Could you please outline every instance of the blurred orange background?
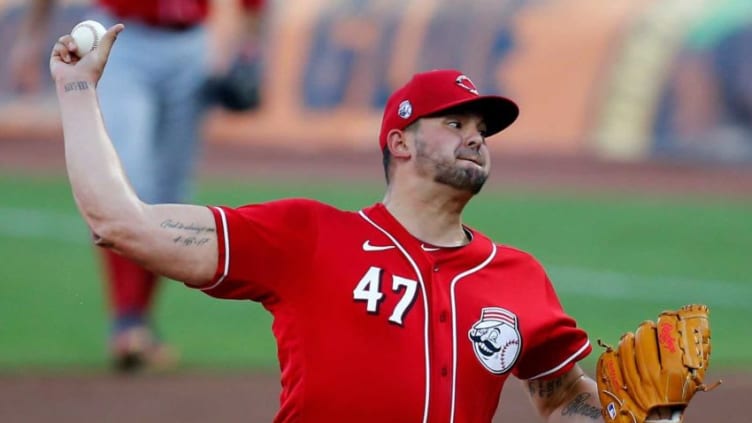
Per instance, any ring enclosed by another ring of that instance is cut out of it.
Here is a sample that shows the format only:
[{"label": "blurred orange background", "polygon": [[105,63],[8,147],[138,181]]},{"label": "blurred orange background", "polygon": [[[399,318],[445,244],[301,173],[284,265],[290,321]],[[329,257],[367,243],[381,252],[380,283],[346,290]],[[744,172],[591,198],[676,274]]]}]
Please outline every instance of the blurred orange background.
[{"label": "blurred orange background", "polygon": [[[521,106],[520,120],[491,143],[493,151],[506,154],[587,155],[606,159],[639,160],[662,154],[710,159],[752,160],[752,145],[719,139],[717,128],[728,123],[723,104],[708,106],[707,93],[716,92],[723,102],[718,74],[708,54],[720,42],[696,42],[714,30],[715,41],[746,27],[747,19],[728,20],[730,14],[752,17],[752,10],[739,1],[634,0],[627,2],[606,2],[598,0],[476,0],[469,2],[442,0],[318,1],[289,0],[269,2],[263,45],[265,65],[261,107],[253,112],[236,114],[214,109],[206,129],[210,142],[289,148],[301,151],[350,150],[375,150],[382,108],[389,92],[406,81],[413,72],[449,66],[463,70],[484,93],[496,93],[510,97]],[[0,139],[37,138],[59,138],[59,124],[52,90],[33,98],[14,96],[5,85],[4,66],[0,66]],[[86,15],[87,1],[62,1],[50,41]],[[16,15],[26,2],[0,0],[1,45],[13,43]],[[215,36],[221,38],[232,1],[214,0],[219,7],[212,21]],[[677,71],[688,52],[694,54],[709,65],[690,76]],[[748,122],[743,117],[732,124],[744,134]],[[672,90],[676,84],[684,84],[681,90]]]}]

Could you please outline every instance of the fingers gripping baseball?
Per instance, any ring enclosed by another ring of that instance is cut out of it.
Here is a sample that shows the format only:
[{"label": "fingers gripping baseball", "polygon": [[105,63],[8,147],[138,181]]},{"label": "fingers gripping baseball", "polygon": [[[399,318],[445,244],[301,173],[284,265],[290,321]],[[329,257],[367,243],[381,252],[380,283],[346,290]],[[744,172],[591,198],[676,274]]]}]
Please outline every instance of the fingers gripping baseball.
[{"label": "fingers gripping baseball", "polygon": [[77,56],[78,46],[73,37],[69,34],[64,35],[59,38],[53,47],[50,59],[50,71],[54,82],[78,80],[88,81],[96,84],[101,77],[111,50],[118,35],[124,28],[124,24],[117,24],[107,29],[95,48],[81,57]]}]

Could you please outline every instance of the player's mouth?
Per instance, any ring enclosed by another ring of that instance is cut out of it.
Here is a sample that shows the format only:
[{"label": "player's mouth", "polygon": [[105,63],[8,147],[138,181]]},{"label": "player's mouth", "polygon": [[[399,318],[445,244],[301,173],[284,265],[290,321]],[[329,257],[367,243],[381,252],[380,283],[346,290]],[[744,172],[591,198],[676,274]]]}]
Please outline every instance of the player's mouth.
[{"label": "player's mouth", "polygon": [[473,163],[479,167],[483,167],[484,165],[483,161],[480,156],[473,157],[467,156],[462,156],[457,158],[460,161],[465,161]]}]

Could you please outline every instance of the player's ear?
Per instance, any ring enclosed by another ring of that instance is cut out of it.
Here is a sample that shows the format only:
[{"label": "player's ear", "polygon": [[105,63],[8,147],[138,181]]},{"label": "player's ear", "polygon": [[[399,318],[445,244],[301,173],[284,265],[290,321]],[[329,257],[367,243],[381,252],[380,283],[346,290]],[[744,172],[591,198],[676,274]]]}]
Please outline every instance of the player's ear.
[{"label": "player's ear", "polygon": [[397,158],[409,158],[411,154],[407,144],[406,132],[402,130],[398,129],[393,129],[388,132],[387,137],[386,143],[392,157]]}]

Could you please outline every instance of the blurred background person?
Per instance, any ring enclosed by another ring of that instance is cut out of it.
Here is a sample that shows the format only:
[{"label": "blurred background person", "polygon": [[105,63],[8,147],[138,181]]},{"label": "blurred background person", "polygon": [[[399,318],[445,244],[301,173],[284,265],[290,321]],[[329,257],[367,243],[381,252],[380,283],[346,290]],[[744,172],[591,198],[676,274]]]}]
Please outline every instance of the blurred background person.
[{"label": "blurred background person", "polygon": [[[111,61],[119,64],[101,80],[98,91],[105,121],[127,174],[139,196],[149,203],[174,203],[186,201],[191,195],[192,181],[200,151],[201,124],[205,113],[218,95],[227,97],[222,81],[248,77],[252,86],[258,82],[259,45],[262,31],[261,16],[265,8],[263,0],[95,0],[86,18],[96,20],[108,27],[121,21],[128,29],[111,55]],[[161,370],[177,365],[178,352],[157,337],[152,311],[158,286],[157,277],[136,264],[105,249],[100,249],[111,320],[109,349],[115,369],[128,372],[144,369]],[[9,71],[11,87],[19,94],[31,94],[43,88],[39,64],[48,57],[47,35],[55,8],[55,0],[32,0],[28,5],[21,22],[16,44],[10,53]],[[220,31],[211,31],[208,24],[216,13],[235,16],[231,25],[223,25]],[[256,106],[236,98],[227,105],[236,111]]]}]

